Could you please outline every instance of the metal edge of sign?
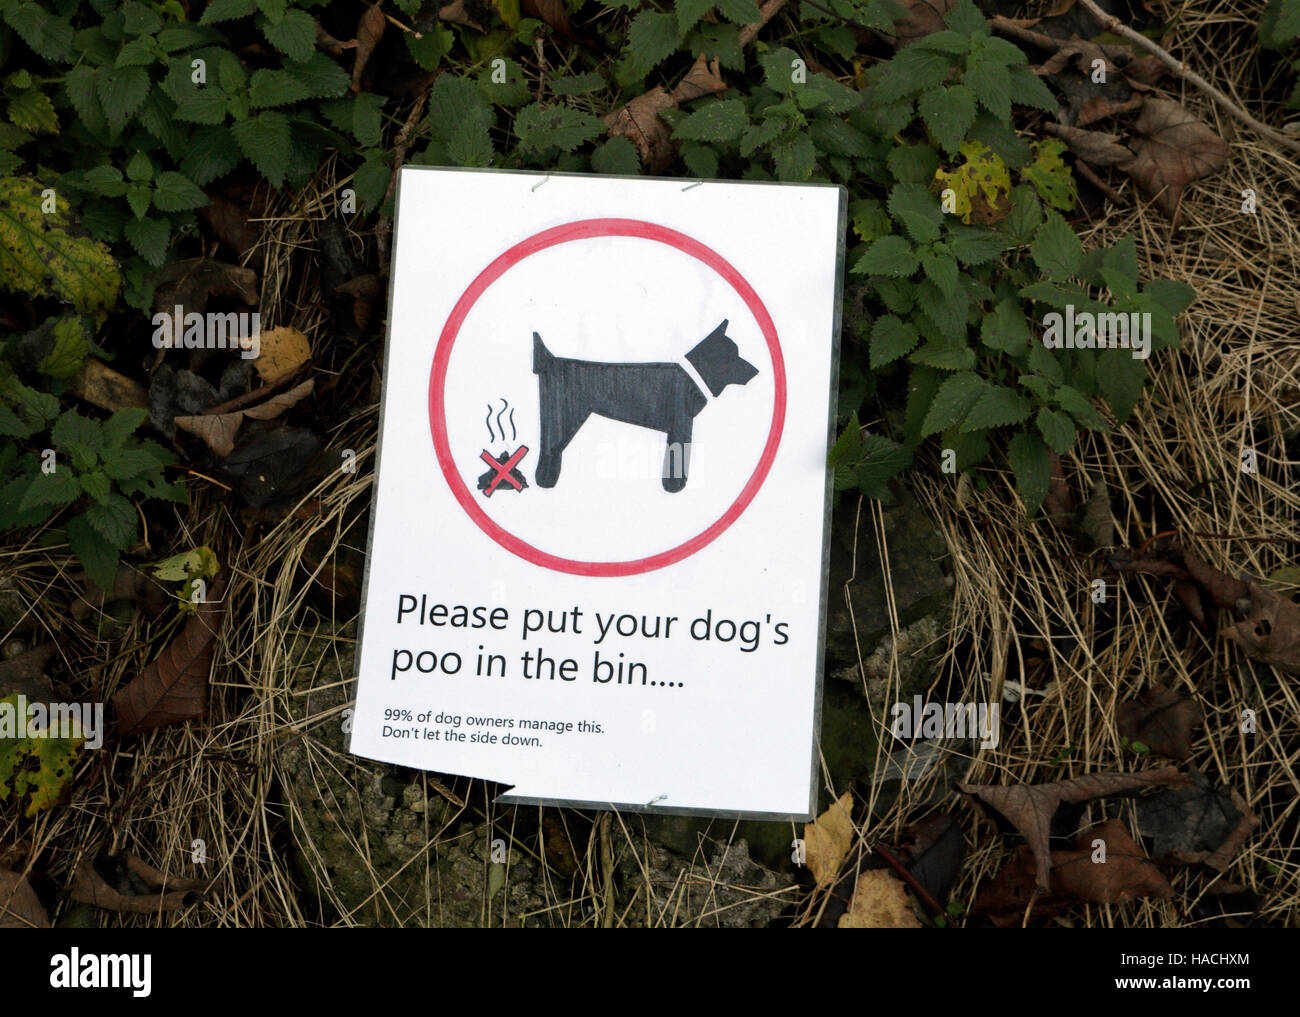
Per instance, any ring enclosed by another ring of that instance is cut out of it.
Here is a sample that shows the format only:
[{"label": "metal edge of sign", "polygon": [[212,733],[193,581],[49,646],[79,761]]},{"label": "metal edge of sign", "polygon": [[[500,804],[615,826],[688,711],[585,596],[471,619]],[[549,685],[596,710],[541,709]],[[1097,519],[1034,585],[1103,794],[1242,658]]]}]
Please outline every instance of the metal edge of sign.
[{"label": "metal edge of sign", "polygon": [[[816,815],[823,702],[824,663],[829,582],[830,533],[833,502],[833,472],[827,466],[823,499],[819,603],[808,809],[802,813],[783,813],[674,806],[657,806],[652,803],[605,803],[584,799],[538,798],[500,794],[492,803],[503,805],[532,805],[593,810],[612,810],[630,814],[663,815],[745,821],[808,822]],[[401,234],[399,214],[403,175],[409,170],[451,173],[488,173],[538,177],[573,177],[596,179],[691,181],[684,191],[706,183],[763,186],[791,186],[783,182],[731,180],[715,178],[679,178],[618,174],[595,174],[565,171],[510,170],[478,167],[405,166],[399,169],[394,196],[393,228],[394,240],[389,268],[388,323],[385,331],[384,364],[373,474],[371,506],[354,663],[358,692],[360,685],[359,662],[362,658],[365,614],[369,591],[374,533],[378,515],[379,482],[392,342],[393,300]],[[828,408],[827,452],[835,440],[839,373],[848,200],[845,185],[803,182],[796,187],[833,188],[839,192]],[[356,727],[349,733],[348,752],[361,758],[374,759],[351,750]],[[375,760],[395,765],[391,760]]]}]

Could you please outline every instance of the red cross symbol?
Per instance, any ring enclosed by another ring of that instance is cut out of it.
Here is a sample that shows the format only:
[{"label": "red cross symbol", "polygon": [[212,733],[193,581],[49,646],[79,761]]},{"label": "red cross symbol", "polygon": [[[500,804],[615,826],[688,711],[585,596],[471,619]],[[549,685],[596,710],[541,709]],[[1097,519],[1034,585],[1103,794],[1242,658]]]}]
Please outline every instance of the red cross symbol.
[{"label": "red cross symbol", "polygon": [[517,490],[522,490],[521,484],[510,476],[510,472],[522,459],[528,450],[527,446],[522,446],[503,464],[494,459],[486,450],[482,451],[480,458],[490,466],[496,473],[484,490],[484,495],[490,497],[500,482],[504,480]]}]

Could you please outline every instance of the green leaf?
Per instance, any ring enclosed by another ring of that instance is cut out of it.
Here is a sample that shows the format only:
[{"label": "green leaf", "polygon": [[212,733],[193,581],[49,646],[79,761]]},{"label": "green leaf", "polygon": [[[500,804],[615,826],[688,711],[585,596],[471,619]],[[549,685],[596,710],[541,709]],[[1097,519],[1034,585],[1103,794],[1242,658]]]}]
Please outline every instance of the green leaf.
[{"label": "green leaf", "polygon": [[1049,278],[1060,281],[1077,274],[1081,271],[1083,260],[1083,249],[1078,237],[1056,210],[1048,210],[1045,221],[1039,228],[1030,247],[1030,253],[1035,263]]},{"label": "green leaf", "polygon": [[288,70],[260,69],[253,72],[249,88],[249,103],[252,108],[266,108],[293,104],[308,97],[308,87]]},{"label": "green leaf", "polygon": [[948,377],[936,369],[920,366],[915,366],[909,371],[904,429],[907,448],[915,448],[926,435],[921,432],[938,390]]},{"label": "green leaf", "polygon": [[711,178],[716,177],[718,170],[718,158],[713,149],[699,143],[687,143],[681,147],[681,156],[686,167],[691,175],[701,178]]},{"label": "green leaf", "polygon": [[78,227],[68,212],[66,200],[56,199],[55,212],[42,212],[43,189],[37,181],[21,177],[0,178],[0,288],[22,292],[34,297],[49,296],[68,302],[79,313],[101,319],[116,302],[121,279],[116,264],[104,245],[78,233]]},{"label": "green leaf", "polygon": [[534,103],[521,110],[515,119],[515,128],[520,140],[520,148],[525,151],[540,154],[555,148],[565,152],[571,152],[587,141],[605,134],[606,128],[602,121],[590,114],[557,104],[546,107]]},{"label": "green leaf", "polygon": [[970,371],[976,366],[975,352],[963,343],[947,336],[932,336],[923,346],[910,355],[910,359],[913,363],[949,371]]},{"label": "green leaf", "polygon": [[890,235],[875,240],[851,270],[855,273],[903,277],[912,276],[919,264],[919,259],[908,242],[902,236]]},{"label": "green leaf", "polygon": [[1008,387],[989,384],[983,390],[961,424],[961,430],[965,432],[988,429],[1022,422],[1028,417],[1032,407],[1028,399]]},{"label": "green leaf", "polygon": [[886,159],[887,167],[897,180],[904,183],[929,184],[939,166],[939,156],[931,146],[924,144],[910,145],[904,144],[893,147]]},{"label": "green leaf", "polygon": [[892,313],[877,319],[874,323],[871,332],[870,365],[873,369],[882,367],[907,354],[916,346],[920,338],[919,334],[912,324],[904,322]]},{"label": "green leaf", "polygon": [[84,567],[90,579],[103,590],[113,590],[120,552],[93,527],[83,513],[68,520],[67,535],[71,548]]},{"label": "green leaf", "polygon": [[1034,143],[1035,158],[1033,162],[1022,170],[1022,175],[1035,189],[1044,202],[1062,211],[1069,211],[1076,203],[1075,185],[1074,178],[1061,157],[1066,150],[1065,143],[1057,139],[1045,139]]},{"label": "green leaf", "polygon": [[828,453],[827,463],[831,466],[845,465],[850,464],[858,458],[863,445],[861,428],[856,411],[851,414],[844,430],[837,438]]},{"label": "green leaf", "polygon": [[1000,300],[990,314],[986,315],[981,324],[981,341],[985,346],[1017,356],[1025,352],[1029,344],[1034,341],[1022,308],[1019,302],[1011,298]]},{"label": "green leaf", "polygon": [[316,25],[312,17],[305,12],[297,9],[289,9],[279,24],[269,24],[265,26],[264,33],[268,41],[287,55],[291,60],[300,62],[309,59],[314,51],[316,36]]},{"label": "green leaf", "polygon": [[712,142],[727,142],[737,140],[750,122],[743,101],[738,99],[725,100],[713,100],[689,115],[674,129],[673,136],[680,140],[694,140]]},{"label": "green leaf", "polygon": [[1059,105],[1037,74],[1023,66],[1012,66],[1009,70],[1014,101],[1018,104],[1031,106],[1054,114],[1059,111]]},{"label": "green leaf", "polygon": [[[879,435],[868,434],[863,437],[860,451],[861,459],[847,470],[848,480],[868,497],[880,500],[890,499],[890,493],[887,482],[911,465],[912,453],[901,445]],[[845,467],[837,467],[835,473],[835,487],[842,490],[842,471]]]},{"label": "green leaf", "polygon": [[920,184],[898,184],[892,188],[888,201],[888,208],[891,215],[904,226],[912,240],[918,243],[928,243],[938,239],[941,232],[943,213],[938,199]]},{"label": "green leaf", "polygon": [[980,35],[987,36],[991,30],[984,16],[971,0],[958,0],[943,16],[944,23],[953,31],[966,35]]},{"label": "green leaf", "polygon": [[963,421],[981,394],[986,384],[975,372],[967,371],[948,377],[938,388],[925,416],[920,435],[922,437],[945,430]]},{"label": "green leaf", "polygon": [[157,177],[153,200],[155,207],[162,211],[169,212],[190,210],[206,206],[210,202],[204,191],[182,174],[172,171],[165,171]]},{"label": "green leaf", "polygon": [[816,148],[821,151],[834,155],[853,157],[865,157],[872,154],[873,146],[867,135],[851,126],[845,121],[836,116],[822,115],[815,118],[811,123],[810,132]]},{"label": "green leaf", "polygon": [[83,516],[100,537],[119,550],[127,547],[135,538],[137,530],[137,516],[133,505],[129,500],[117,494],[109,494],[107,503],[90,505]]},{"label": "green leaf", "polygon": [[1118,422],[1122,424],[1127,420],[1141,396],[1146,377],[1146,364],[1144,360],[1132,357],[1128,351],[1120,349],[1106,352],[1107,363],[1099,368],[1097,375],[1098,386],[1109,404]]},{"label": "green leaf", "polygon": [[119,450],[125,441],[148,417],[148,411],[142,408],[126,408],[115,411],[102,425],[104,447],[111,451]]},{"label": "green leaf", "polygon": [[1051,452],[1046,443],[1036,436],[1025,432],[1019,432],[1010,439],[1007,451],[1008,459],[1014,473],[1018,490],[1023,501],[1028,515],[1033,515],[1041,505],[1046,496],[1050,482],[1051,470]]},{"label": "green leaf", "polygon": [[267,111],[247,120],[235,122],[232,126],[232,132],[239,148],[261,174],[277,189],[283,185],[291,154],[291,135],[289,121],[282,113]]},{"label": "green leaf", "polygon": [[350,77],[341,67],[323,53],[316,51],[305,61],[286,64],[283,69],[294,77],[306,88],[306,98],[333,98],[346,94],[350,85]]},{"label": "green leaf", "polygon": [[676,50],[679,36],[676,21],[672,14],[649,11],[642,11],[633,21],[628,32],[628,45],[631,56],[638,67],[649,70]]},{"label": "green leaf", "polygon": [[1192,286],[1180,281],[1165,279],[1154,279],[1143,285],[1142,294],[1151,297],[1172,316],[1184,312],[1196,298],[1196,291]]},{"label": "green leaf", "polygon": [[104,505],[108,502],[110,495],[111,482],[106,473],[101,470],[96,469],[78,474],[82,489],[99,503]]},{"label": "green leaf", "polygon": [[868,102],[873,105],[892,103],[904,97],[931,89],[941,84],[947,78],[952,67],[951,59],[943,53],[910,46],[900,51],[887,61],[871,68],[867,75]]},{"label": "green leaf", "polygon": [[1031,186],[1019,185],[1010,191],[1011,210],[1006,217],[997,227],[998,232],[1004,236],[1009,246],[1022,246],[1032,241],[1043,220],[1041,204],[1035,190]]},{"label": "green leaf", "polygon": [[1105,431],[1109,429],[1107,422],[1086,397],[1071,386],[1062,386],[1055,392],[1055,398],[1059,405],[1071,415],[1077,423],[1088,429]]},{"label": "green leaf", "polygon": [[32,479],[18,505],[19,511],[45,506],[61,506],[75,501],[82,493],[81,487],[69,466],[65,464],[57,466],[53,473],[41,472]]},{"label": "green leaf", "polygon": [[96,72],[96,89],[98,98],[109,128],[115,134],[121,131],[143,104],[150,88],[150,79],[147,71],[141,67],[101,68]]},{"label": "green leaf", "polygon": [[771,149],[778,179],[782,181],[801,181],[809,179],[815,167],[816,153],[811,137],[803,132],[779,140],[773,144]]},{"label": "green leaf", "polygon": [[168,244],[170,236],[170,226],[166,219],[159,218],[151,219],[133,219],[125,225],[124,234],[135,250],[151,265],[158,267],[166,261]]},{"label": "green leaf", "polygon": [[152,199],[152,193],[153,189],[149,184],[141,182],[136,182],[126,185],[126,199],[134,215],[138,219],[142,218],[149,209]]},{"label": "green leaf", "polygon": [[949,255],[922,249],[920,253],[921,264],[927,277],[934,282],[945,295],[951,296],[957,289],[959,272],[957,262]]},{"label": "green leaf", "polygon": [[761,21],[761,15],[759,7],[755,0],[718,0],[716,6],[719,13],[729,21],[739,25],[748,25]]},{"label": "green leaf", "polygon": [[229,132],[225,127],[202,126],[193,130],[188,140],[184,158],[181,163],[181,172],[198,186],[204,186],[230,172],[239,162],[238,150],[232,145]]},{"label": "green leaf", "polygon": [[968,65],[961,79],[962,83],[970,89],[982,105],[1000,121],[1008,122],[1011,114],[1012,94],[1011,76],[1006,66],[999,63],[978,61],[973,59]]},{"label": "green leaf", "polygon": [[998,233],[985,228],[963,226],[952,227],[947,243],[950,251],[958,260],[967,265],[983,264],[998,257],[1003,249],[1003,239]]},{"label": "green leaf", "polygon": [[212,0],[206,7],[200,19],[200,24],[206,25],[246,17],[255,13],[257,9],[256,0]]},{"label": "green leaf", "polygon": [[679,35],[683,35],[696,25],[704,15],[710,11],[714,5],[713,0],[678,0],[673,5]]},{"label": "green leaf", "polygon": [[77,316],[65,316],[57,321],[51,329],[53,342],[37,366],[40,373],[61,381],[69,380],[80,371],[90,350],[90,340],[82,319]]},{"label": "green leaf", "polygon": [[591,159],[593,169],[600,173],[619,175],[638,175],[641,169],[639,155],[633,143],[625,137],[617,136],[610,138],[595,149]]},{"label": "green leaf", "polygon": [[420,38],[416,38],[414,33],[404,33],[407,47],[412,57],[423,70],[432,71],[437,69],[443,57],[449,53],[455,41],[454,33],[439,26],[424,31]]},{"label": "green leaf", "polygon": [[1063,455],[1073,446],[1076,438],[1076,430],[1073,422],[1067,414],[1044,407],[1039,410],[1036,419],[1037,428],[1047,444],[1053,451]]},{"label": "green leaf", "polygon": [[918,111],[936,142],[951,155],[956,153],[968,130],[974,121],[976,113],[975,95],[966,85],[958,84],[942,88],[934,88],[922,94],[918,103]]},{"label": "green leaf", "polygon": [[[175,115],[178,120],[194,123],[212,125],[224,123],[227,113],[227,105],[224,93],[214,85],[206,85],[198,87],[181,97],[177,104]],[[228,135],[223,134],[228,144]]]},{"label": "green leaf", "polygon": [[33,133],[51,133],[58,131],[58,119],[53,102],[45,95],[34,88],[18,93],[9,103],[8,110],[9,119],[15,126]]}]

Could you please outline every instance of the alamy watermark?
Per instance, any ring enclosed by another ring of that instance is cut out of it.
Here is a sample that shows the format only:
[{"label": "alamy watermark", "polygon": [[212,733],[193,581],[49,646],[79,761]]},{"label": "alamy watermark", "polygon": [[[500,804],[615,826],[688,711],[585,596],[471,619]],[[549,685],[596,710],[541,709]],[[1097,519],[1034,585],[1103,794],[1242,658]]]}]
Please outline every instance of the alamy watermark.
[{"label": "alamy watermark", "polygon": [[1046,314],[1043,320],[1045,328],[1042,338],[1043,345],[1049,349],[1130,349],[1133,359],[1146,360],[1151,351],[1151,314],[1147,312],[1122,313],[1118,312],[1075,312],[1073,305],[1066,305],[1064,316],[1056,311]]},{"label": "alamy watermark", "polygon": [[260,353],[260,318],[258,312],[211,312],[204,314],[197,312],[185,312],[182,306],[176,305],[172,312],[160,311],[153,314],[152,323],[154,327],[152,342],[156,349],[173,348],[196,349],[238,349],[242,359],[255,359]]},{"label": "alamy watermark", "polygon": [[912,703],[897,702],[890,708],[893,715],[891,733],[899,739],[979,738],[981,748],[992,749],[998,746],[1000,739],[999,721],[1000,708],[998,703],[950,703],[924,702],[921,696],[915,695]]},{"label": "alamy watermark", "polygon": [[104,703],[51,703],[29,702],[24,694],[16,697],[17,702],[0,701],[0,740],[11,739],[46,738],[71,739],[84,738],[83,748],[98,749],[103,743],[104,721]]}]

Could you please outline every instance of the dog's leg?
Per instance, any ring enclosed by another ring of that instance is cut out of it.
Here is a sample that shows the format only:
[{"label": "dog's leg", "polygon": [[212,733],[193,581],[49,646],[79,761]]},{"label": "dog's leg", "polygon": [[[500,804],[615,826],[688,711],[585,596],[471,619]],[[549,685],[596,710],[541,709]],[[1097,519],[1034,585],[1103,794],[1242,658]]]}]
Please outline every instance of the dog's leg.
[{"label": "dog's leg", "polygon": [[544,488],[554,487],[559,478],[564,450],[590,415],[590,407],[578,401],[582,395],[570,392],[572,386],[548,383],[549,379],[544,374],[540,389],[541,417],[539,461],[534,475],[538,486]]},{"label": "dog's leg", "polygon": [[686,485],[691,447],[693,418],[688,416],[676,422],[675,426],[668,431],[662,478],[662,486],[667,493],[679,493]]}]

